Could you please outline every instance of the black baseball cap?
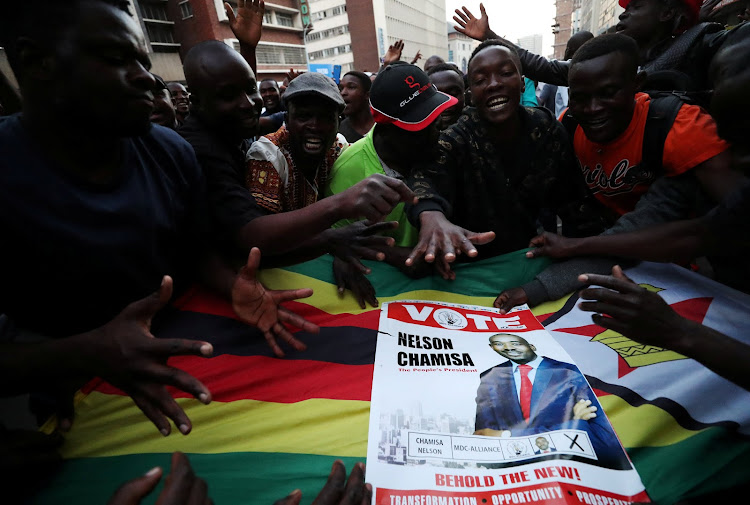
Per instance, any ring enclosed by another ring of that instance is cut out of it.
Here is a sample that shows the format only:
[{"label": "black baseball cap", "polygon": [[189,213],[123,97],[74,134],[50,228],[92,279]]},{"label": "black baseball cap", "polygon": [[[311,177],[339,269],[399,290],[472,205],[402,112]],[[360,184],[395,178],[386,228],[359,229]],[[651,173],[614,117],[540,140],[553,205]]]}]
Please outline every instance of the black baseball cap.
[{"label": "black baseball cap", "polygon": [[418,131],[427,127],[446,109],[458,103],[456,98],[441,92],[431,83],[428,76],[417,65],[396,63],[388,66],[377,74],[370,91],[370,103],[372,114],[376,123],[390,123],[408,131]]}]

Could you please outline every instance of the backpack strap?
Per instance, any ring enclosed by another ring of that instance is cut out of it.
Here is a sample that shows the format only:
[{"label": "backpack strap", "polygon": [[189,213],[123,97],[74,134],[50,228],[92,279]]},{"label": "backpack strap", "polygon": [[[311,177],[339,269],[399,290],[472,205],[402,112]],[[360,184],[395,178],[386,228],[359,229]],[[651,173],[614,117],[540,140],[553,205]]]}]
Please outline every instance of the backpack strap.
[{"label": "backpack strap", "polygon": [[569,140],[572,148],[576,131],[579,124],[577,120],[572,116],[570,112],[569,107],[566,107],[562,113],[560,121],[565,128],[568,134]]},{"label": "backpack strap", "polygon": [[646,171],[650,172],[652,181],[664,174],[663,163],[663,156],[666,139],[684,102],[678,95],[670,93],[656,96],[651,98],[644,130],[642,153],[641,172]]}]

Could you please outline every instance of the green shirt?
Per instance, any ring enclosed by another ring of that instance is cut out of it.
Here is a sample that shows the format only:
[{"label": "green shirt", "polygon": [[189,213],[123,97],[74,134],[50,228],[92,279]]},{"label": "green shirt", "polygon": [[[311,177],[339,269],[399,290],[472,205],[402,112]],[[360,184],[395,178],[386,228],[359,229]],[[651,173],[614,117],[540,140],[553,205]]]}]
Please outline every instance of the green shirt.
[{"label": "green shirt", "polygon": [[[329,177],[329,181],[324,193],[327,197],[342,192],[368,177],[374,174],[380,174],[387,175],[375,150],[373,142],[373,128],[363,138],[349,146],[341,155],[333,166]],[[399,221],[399,228],[382,234],[395,238],[396,246],[411,247],[415,246],[418,240],[418,231],[408,220],[404,210],[404,203],[399,203],[384,221]],[[333,227],[342,227],[357,221],[352,219],[338,221]]]}]

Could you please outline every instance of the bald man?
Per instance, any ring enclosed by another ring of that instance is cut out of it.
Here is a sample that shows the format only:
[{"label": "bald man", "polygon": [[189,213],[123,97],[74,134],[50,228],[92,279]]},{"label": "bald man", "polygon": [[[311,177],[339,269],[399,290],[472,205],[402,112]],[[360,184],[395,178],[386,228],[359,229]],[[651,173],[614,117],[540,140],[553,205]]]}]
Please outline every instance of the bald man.
[{"label": "bald man", "polygon": [[[184,64],[185,76],[192,95],[191,113],[180,132],[193,147],[207,179],[210,212],[224,250],[243,254],[252,247],[259,247],[266,257],[275,256],[277,261],[288,263],[302,261],[331,251],[348,257],[359,240],[373,241],[371,228],[360,226],[330,230],[331,225],[340,220],[367,217],[372,223],[383,219],[399,201],[414,199],[413,194],[401,181],[392,181],[385,177],[369,179],[343,193],[290,212],[271,214],[257,202],[247,188],[247,165],[245,161],[250,142],[245,140],[257,134],[262,102],[253,71],[241,55],[222,42],[207,41],[194,46],[186,56]],[[366,252],[368,259],[378,259],[382,253]]]},{"label": "bald man", "polygon": [[438,65],[446,63],[444,59],[437,55],[433,55],[428,58],[425,62],[423,67],[426,74],[433,67]]}]

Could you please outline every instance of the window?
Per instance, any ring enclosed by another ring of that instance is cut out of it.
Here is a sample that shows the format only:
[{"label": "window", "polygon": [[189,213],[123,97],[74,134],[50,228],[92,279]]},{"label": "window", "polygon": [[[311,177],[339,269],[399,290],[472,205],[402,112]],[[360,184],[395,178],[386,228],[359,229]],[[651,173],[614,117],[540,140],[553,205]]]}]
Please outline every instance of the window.
[{"label": "window", "polygon": [[141,5],[141,10],[143,18],[147,19],[163,21],[168,21],[166,9],[166,4],[157,4],[142,2]]},{"label": "window", "polygon": [[174,44],[175,42],[172,29],[172,25],[167,25],[150,23],[146,23],[146,27],[149,39],[153,43],[161,43]]},{"label": "window", "polygon": [[270,10],[264,13],[264,24],[272,24],[272,15]]},{"label": "window", "polygon": [[256,49],[257,64],[296,65],[304,65],[306,62],[304,47],[301,46],[297,47],[279,46],[260,43]]},{"label": "window", "polygon": [[191,17],[194,15],[193,12],[192,7],[189,1],[190,0],[184,0],[179,3],[180,11],[181,11],[182,19],[186,19]]},{"label": "window", "polygon": [[276,18],[277,24],[282,26],[289,27],[293,27],[294,23],[292,15],[276,12]]}]

